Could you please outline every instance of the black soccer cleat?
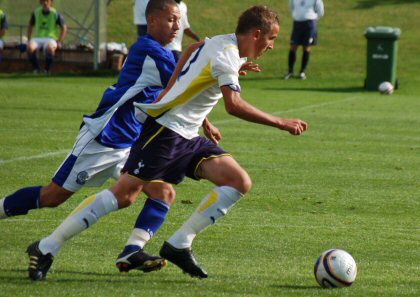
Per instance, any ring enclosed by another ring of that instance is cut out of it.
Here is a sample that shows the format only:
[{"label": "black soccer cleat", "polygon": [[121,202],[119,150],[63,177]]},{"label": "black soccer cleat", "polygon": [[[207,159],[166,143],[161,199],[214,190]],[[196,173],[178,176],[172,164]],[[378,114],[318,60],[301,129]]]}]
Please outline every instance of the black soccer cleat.
[{"label": "black soccer cleat", "polygon": [[27,251],[29,258],[29,265],[28,270],[30,279],[37,281],[41,281],[46,279],[47,273],[51,266],[53,262],[54,257],[49,253],[45,256],[39,249],[39,241],[37,241],[28,246]]},{"label": "black soccer cleat", "polygon": [[137,251],[132,253],[127,254],[121,253],[118,257],[116,261],[116,265],[120,272],[127,272],[134,269],[142,271],[146,273],[159,270],[167,265],[167,260],[160,257],[154,256],[149,255],[142,250]]},{"label": "black soccer cleat", "polygon": [[188,274],[192,277],[203,278],[207,278],[208,274],[199,264],[195,258],[192,252],[191,248],[179,249],[172,246],[172,245],[165,241],[160,251],[160,256],[168,260],[183,270],[183,272]]}]

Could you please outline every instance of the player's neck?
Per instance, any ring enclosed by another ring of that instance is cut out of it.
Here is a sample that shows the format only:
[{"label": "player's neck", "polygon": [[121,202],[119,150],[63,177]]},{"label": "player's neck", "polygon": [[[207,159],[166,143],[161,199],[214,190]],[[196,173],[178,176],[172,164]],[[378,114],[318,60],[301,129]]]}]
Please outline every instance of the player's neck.
[{"label": "player's neck", "polygon": [[254,50],[254,40],[252,36],[253,35],[247,34],[243,35],[239,34],[236,35],[237,39],[239,52],[239,56],[242,58],[248,57],[248,58],[253,56]]}]

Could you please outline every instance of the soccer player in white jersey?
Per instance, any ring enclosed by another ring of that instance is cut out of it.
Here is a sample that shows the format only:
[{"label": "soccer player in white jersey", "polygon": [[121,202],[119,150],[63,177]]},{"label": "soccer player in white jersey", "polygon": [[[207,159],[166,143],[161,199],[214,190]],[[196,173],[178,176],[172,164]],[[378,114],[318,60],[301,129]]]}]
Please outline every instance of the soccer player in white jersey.
[{"label": "soccer player in white jersey", "polygon": [[[154,201],[161,203],[161,208],[153,211],[147,211],[145,206],[138,217],[138,221],[154,222],[150,229],[135,228],[130,237],[124,250],[117,259],[117,266],[121,267],[129,257],[141,252],[145,245],[162,224],[165,219],[168,207],[174,202],[175,192],[173,185],[181,182],[185,176],[195,179],[206,179],[215,184],[215,188],[204,198],[196,210],[180,229],[162,246],[160,253],[162,257],[172,262],[193,277],[206,278],[208,274],[198,263],[192,253],[192,242],[197,234],[227,213],[251,188],[251,178],[232,156],[214,143],[198,135],[199,128],[208,114],[219,100],[223,99],[227,112],[242,119],[284,130],[293,135],[301,135],[307,128],[307,123],[298,119],[283,119],[264,112],[244,101],[240,96],[239,71],[247,57],[257,59],[265,52],[274,48],[274,42],[279,32],[279,20],[277,14],[266,6],[255,6],[248,9],[240,16],[236,33],[217,36],[189,47],[179,61],[172,77],[164,91],[158,97],[157,102],[150,105],[136,104],[140,111],[149,115],[143,126],[142,136],[133,147],[118,182],[110,188],[88,198],[49,236],[40,241],[57,252],[68,239],[84,230],[104,215],[133,203],[145,186]],[[48,262],[40,259],[38,271],[43,269],[42,263]]]},{"label": "soccer player in white jersey", "polygon": [[288,72],[284,77],[285,81],[294,76],[294,67],[296,60],[296,53],[299,46],[303,47],[301,66],[299,73],[298,78],[302,80],[306,79],[306,71],[310,58],[311,48],[317,44],[318,36],[317,22],[324,14],[324,7],[323,0],[289,0],[289,4],[293,19],[294,19],[293,25],[293,29],[291,34],[290,47],[288,58]]}]

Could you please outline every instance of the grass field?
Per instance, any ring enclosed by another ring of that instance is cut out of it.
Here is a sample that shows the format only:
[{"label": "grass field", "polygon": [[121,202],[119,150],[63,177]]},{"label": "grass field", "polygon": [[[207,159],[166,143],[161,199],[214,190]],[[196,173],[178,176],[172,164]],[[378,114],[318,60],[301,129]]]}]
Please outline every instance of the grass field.
[{"label": "grass field", "polygon": [[[243,97],[262,109],[283,117],[298,117],[307,121],[310,128],[306,134],[296,137],[265,127],[243,122],[227,115],[220,103],[209,117],[223,132],[222,147],[231,152],[250,174],[254,183],[252,192],[233,209],[229,215],[199,236],[194,245],[195,254],[211,276],[205,280],[192,279],[172,265],[159,272],[147,274],[138,273],[120,274],[114,266],[115,259],[125,243],[144,200],[140,199],[134,206],[107,216],[94,226],[68,243],[57,257],[46,282],[34,283],[27,278],[27,257],[24,250],[30,243],[50,233],[80,201],[98,190],[85,188],[65,204],[57,208],[32,211],[29,215],[0,221],[0,296],[364,296],[420,296],[420,230],[419,207],[420,137],[418,131],[420,124],[420,80],[418,52],[418,35],[414,20],[420,16],[419,3],[415,1],[363,1],[350,0],[326,2],[326,16],[320,24],[320,45],[315,49],[306,81],[284,81],[279,78],[286,68],[287,40],[291,23],[286,4],[275,1],[267,1],[284,13],[283,30],[277,49],[262,59],[263,74],[250,74],[242,83]],[[47,183],[73,143],[83,114],[94,110],[105,87],[115,82],[116,77],[100,77],[0,75],[0,198],[21,187]],[[365,41],[362,34],[366,26],[375,24],[399,26],[402,30],[398,68],[401,89],[390,96],[382,96],[375,92],[365,92],[362,88],[365,71]],[[351,252],[358,265],[358,276],[353,287],[337,290],[324,290],[319,288],[313,276],[313,265],[321,252],[330,248],[341,248]],[[177,187],[178,198],[168,216],[167,222],[146,248],[148,252],[157,253],[163,241],[169,237],[191,213],[202,198],[212,188],[209,183],[186,180]],[[207,28],[210,36],[218,23],[220,32],[234,25],[234,19],[218,19],[222,14],[211,13],[212,17],[201,23],[197,11],[206,11],[218,6],[189,0],[191,21],[201,33]],[[110,35],[117,26],[113,13],[122,8],[116,4],[130,1],[112,1],[110,16]],[[224,1],[223,12],[230,6],[232,10],[248,6],[253,1]],[[118,23],[125,30],[132,24]]]}]

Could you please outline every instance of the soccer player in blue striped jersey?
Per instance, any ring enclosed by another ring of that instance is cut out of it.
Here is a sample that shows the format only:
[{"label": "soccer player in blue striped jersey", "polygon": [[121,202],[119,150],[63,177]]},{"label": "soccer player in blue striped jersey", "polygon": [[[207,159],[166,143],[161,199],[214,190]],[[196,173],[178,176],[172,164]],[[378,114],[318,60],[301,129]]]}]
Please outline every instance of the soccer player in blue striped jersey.
[{"label": "soccer player in blue striped jersey", "polygon": [[[148,34],[138,40],[131,48],[126,61],[116,84],[106,89],[96,111],[91,116],[85,116],[80,130],[73,148],[55,174],[50,184],[43,186],[26,187],[0,200],[0,218],[4,218],[27,214],[29,210],[47,207],[55,207],[64,202],[84,186],[101,186],[109,177],[118,178],[121,170],[128,156],[132,144],[137,140],[142,129],[142,125],[136,115],[133,103],[149,103],[154,101],[159,93],[168,82],[175,68],[175,63],[172,53],[164,48],[175,36],[179,27],[179,13],[176,3],[171,0],[165,1],[154,1],[149,10],[149,18],[152,23]],[[220,137],[217,130],[208,124],[204,129],[214,138]],[[48,254],[50,250],[42,246],[34,247]],[[167,10],[162,9],[167,6],[174,7],[169,16]],[[141,261],[133,264],[145,269]],[[163,261],[159,261],[150,265],[162,265]],[[43,273],[34,276],[44,278]],[[112,204],[105,207],[117,207]]]},{"label": "soccer player in blue striped jersey", "polygon": [[[251,105],[240,97],[239,73],[247,58],[257,59],[265,52],[274,48],[274,42],[279,32],[279,20],[277,14],[266,6],[254,6],[247,10],[240,16],[237,28],[235,33],[217,36],[189,47],[179,61],[168,85],[153,104],[135,103],[140,112],[148,115],[143,127],[142,135],[133,146],[118,182],[110,188],[88,198],[49,236],[43,239],[40,243],[55,243],[57,252],[65,241],[84,230],[101,217],[115,210],[132,204],[145,188],[151,197],[139,215],[136,225],[123,251],[117,259],[117,266],[121,269],[125,264],[130,271],[130,257],[142,253],[145,245],[160,227],[165,219],[168,207],[174,202],[176,193],[172,185],[180,183],[186,175],[193,179],[206,179],[215,184],[215,188],[204,198],[190,218],[165,242],[160,251],[161,256],[178,266],[193,277],[206,278],[208,274],[198,263],[192,253],[192,242],[196,235],[225,215],[251,188],[251,180],[248,174],[231,155],[216,144],[198,134],[199,128],[213,107],[223,98],[225,107],[228,113],[245,120],[277,128],[288,132],[293,135],[299,135],[305,132],[307,125],[304,121],[297,119],[283,119],[264,112]],[[38,271],[42,272],[43,267],[39,267]]]}]

